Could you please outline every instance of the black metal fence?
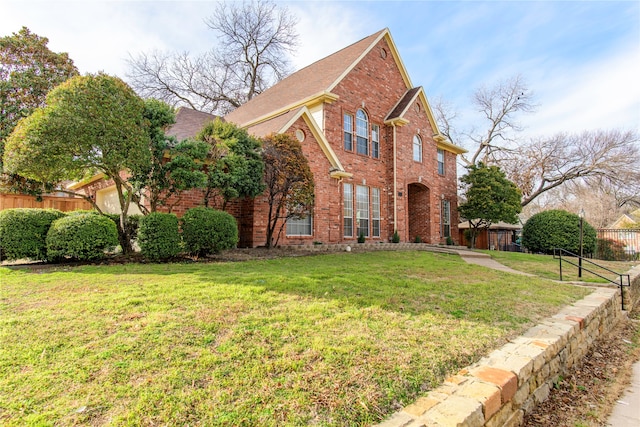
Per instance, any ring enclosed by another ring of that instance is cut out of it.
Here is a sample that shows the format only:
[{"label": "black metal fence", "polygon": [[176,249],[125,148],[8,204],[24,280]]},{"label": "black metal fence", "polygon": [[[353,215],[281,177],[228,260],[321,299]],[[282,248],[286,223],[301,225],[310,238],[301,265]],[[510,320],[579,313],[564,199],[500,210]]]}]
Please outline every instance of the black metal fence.
[{"label": "black metal fence", "polygon": [[640,229],[597,229],[597,242],[594,257],[601,260],[628,261],[640,260]]}]

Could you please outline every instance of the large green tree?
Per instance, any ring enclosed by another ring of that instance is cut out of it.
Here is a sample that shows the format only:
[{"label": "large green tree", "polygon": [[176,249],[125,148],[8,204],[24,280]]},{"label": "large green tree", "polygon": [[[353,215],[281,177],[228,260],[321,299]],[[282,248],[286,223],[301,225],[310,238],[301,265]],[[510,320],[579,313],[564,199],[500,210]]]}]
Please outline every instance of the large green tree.
[{"label": "large green tree", "polygon": [[458,207],[461,216],[469,221],[471,237],[471,247],[474,248],[477,235],[482,228],[489,228],[491,224],[499,222],[515,223],[519,220],[517,215],[521,212],[521,193],[517,186],[506,178],[505,173],[496,166],[489,166],[479,163],[467,167],[468,173],[460,178],[465,188],[465,202]]},{"label": "large green tree", "polygon": [[246,130],[242,129],[231,123],[223,122],[218,119],[207,124],[197,136],[197,140],[207,143],[209,148],[206,160],[207,183],[204,193],[204,205],[208,207],[211,199],[217,196],[222,197],[222,209],[226,209],[226,204],[233,199],[247,197],[254,197],[262,193],[265,187],[262,180],[264,168],[264,164],[260,154],[261,144],[259,140],[249,135]]},{"label": "large green tree", "polygon": [[[35,110],[30,116],[21,120],[7,140],[4,156],[4,166],[7,171],[49,185],[58,185],[67,180],[79,180],[101,172],[115,184],[121,211],[119,230],[121,246],[125,252],[131,251],[130,233],[125,226],[127,215],[132,199],[133,189],[126,179],[126,173],[150,163],[149,137],[143,115],[144,103],[127,84],[118,78],[102,74],[73,77],[52,90],[46,97],[46,105]],[[99,210],[93,199],[83,196],[88,200]]]},{"label": "large green tree", "polygon": [[[264,139],[262,156],[265,164],[265,179],[268,208],[267,240],[266,246],[270,248],[277,245],[279,237],[288,219],[299,219],[311,214],[314,202],[314,182],[307,158],[303,154],[301,144],[294,138],[287,134],[272,134]],[[274,242],[274,236],[277,230],[277,237]]]},{"label": "large green tree", "polygon": [[166,128],[175,123],[175,110],[163,101],[148,98],[145,102],[144,117],[148,125],[150,162],[139,166],[133,170],[129,181],[135,189],[134,199],[143,213],[156,212],[159,206],[166,206],[170,213],[174,206],[181,202],[181,194],[187,190],[206,186],[207,176],[202,170],[203,163],[208,152],[208,145],[203,141],[186,140],[178,142],[175,137],[165,135]]},{"label": "large green tree", "polygon": [[78,71],[73,62],[66,53],[54,53],[47,47],[48,39],[34,34],[28,28],[24,27],[17,33],[0,38],[0,157],[1,157],[5,139],[13,130],[19,120],[30,115],[35,109],[44,105],[46,94],[56,86],[73,76],[78,75]]}]

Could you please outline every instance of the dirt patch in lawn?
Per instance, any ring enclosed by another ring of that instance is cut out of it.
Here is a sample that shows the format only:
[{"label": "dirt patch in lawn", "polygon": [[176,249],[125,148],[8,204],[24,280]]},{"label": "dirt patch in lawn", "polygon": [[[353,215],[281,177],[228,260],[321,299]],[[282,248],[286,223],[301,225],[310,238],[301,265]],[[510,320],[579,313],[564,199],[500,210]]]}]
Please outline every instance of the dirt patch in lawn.
[{"label": "dirt patch in lawn", "polygon": [[636,309],[628,318],[621,321],[610,334],[596,341],[579,366],[575,366],[566,376],[561,379],[553,389],[548,400],[544,402],[525,418],[524,427],[549,427],[566,426],[585,427],[606,426],[608,417],[630,380],[633,363],[640,360],[640,309]]}]

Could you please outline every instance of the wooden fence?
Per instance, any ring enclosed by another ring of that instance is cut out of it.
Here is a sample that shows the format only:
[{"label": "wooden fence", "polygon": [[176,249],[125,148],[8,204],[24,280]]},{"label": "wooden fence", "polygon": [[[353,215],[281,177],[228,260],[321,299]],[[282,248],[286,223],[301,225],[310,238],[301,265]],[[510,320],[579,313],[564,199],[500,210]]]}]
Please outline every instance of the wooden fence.
[{"label": "wooden fence", "polygon": [[25,195],[0,193],[0,210],[16,208],[46,208],[57,209],[61,211],[69,211],[89,209],[93,208],[90,203],[83,199],[78,198],[55,196],[42,196],[42,201],[40,202],[36,201],[35,197]]}]

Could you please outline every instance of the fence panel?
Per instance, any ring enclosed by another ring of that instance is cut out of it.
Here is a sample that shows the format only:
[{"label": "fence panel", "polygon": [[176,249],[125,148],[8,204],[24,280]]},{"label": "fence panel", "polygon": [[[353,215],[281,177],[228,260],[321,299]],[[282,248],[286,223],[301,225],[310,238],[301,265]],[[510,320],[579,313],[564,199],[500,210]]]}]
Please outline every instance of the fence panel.
[{"label": "fence panel", "polygon": [[594,255],[595,258],[604,260],[629,261],[640,259],[640,229],[597,229],[597,240],[596,251]]},{"label": "fence panel", "polygon": [[0,193],[0,210],[16,208],[45,208],[57,209],[61,211],[69,211],[89,209],[93,208],[90,203],[83,199],[79,198],[52,196],[42,196],[42,201],[40,202],[36,201],[35,197],[25,195]]}]

